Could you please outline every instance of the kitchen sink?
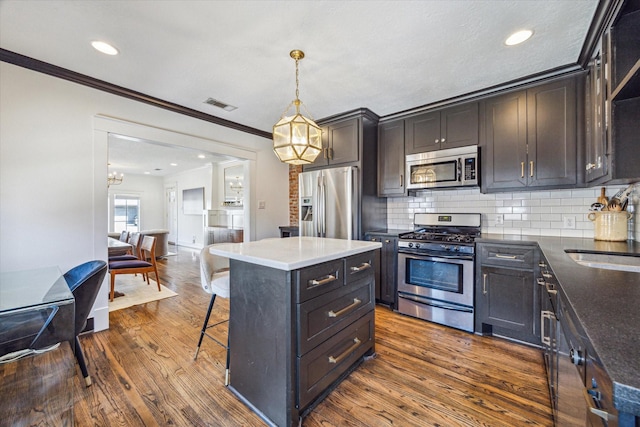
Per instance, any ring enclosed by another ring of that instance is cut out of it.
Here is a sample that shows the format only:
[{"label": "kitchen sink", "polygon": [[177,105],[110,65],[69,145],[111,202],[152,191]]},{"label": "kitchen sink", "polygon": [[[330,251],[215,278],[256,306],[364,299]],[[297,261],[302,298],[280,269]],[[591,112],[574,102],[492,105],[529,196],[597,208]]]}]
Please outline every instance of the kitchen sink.
[{"label": "kitchen sink", "polygon": [[616,255],[603,253],[583,252],[565,250],[569,257],[577,263],[581,265],[596,268],[623,271],[637,272],[640,273],[640,256],[624,255]]}]

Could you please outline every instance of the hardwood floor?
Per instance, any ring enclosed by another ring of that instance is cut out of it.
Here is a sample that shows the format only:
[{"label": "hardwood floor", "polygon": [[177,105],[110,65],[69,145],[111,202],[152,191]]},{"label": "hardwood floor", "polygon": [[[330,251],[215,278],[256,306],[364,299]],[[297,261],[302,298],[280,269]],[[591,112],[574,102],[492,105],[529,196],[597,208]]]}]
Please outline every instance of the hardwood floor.
[{"label": "hardwood floor", "polygon": [[[495,338],[481,337],[397,314],[379,305],[376,309],[376,358],[363,363],[303,420],[304,427],[357,426],[553,426],[542,354],[539,350]],[[225,349],[206,338],[196,362],[192,358],[209,297],[200,287],[198,252],[187,249],[177,249],[178,254],[159,262],[162,284],[177,292],[178,296],[110,313],[110,330],[80,337],[94,385],[86,389],[79,373],[74,378],[74,419],[77,426],[166,426],[259,426],[265,424],[224,387]],[[228,300],[217,299],[211,320],[227,318]],[[27,421],[1,416],[0,425],[29,425]],[[52,352],[43,359],[49,364],[62,364],[61,352]],[[35,357],[17,362],[10,370],[14,376],[21,364],[33,365]],[[28,401],[30,394],[22,389],[17,396],[1,397]],[[38,425],[57,425],[46,420]],[[8,375],[6,365],[0,375]],[[226,331],[221,330],[220,338],[224,339]]]}]

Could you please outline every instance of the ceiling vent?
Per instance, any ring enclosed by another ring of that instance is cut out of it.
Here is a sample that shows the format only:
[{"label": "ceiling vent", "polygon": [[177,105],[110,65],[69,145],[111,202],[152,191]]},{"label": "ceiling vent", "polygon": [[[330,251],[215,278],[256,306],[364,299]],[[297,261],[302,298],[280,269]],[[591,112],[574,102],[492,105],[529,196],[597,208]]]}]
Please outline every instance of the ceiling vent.
[{"label": "ceiling vent", "polygon": [[220,108],[226,111],[232,111],[236,109],[237,109],[237,107],[227,104],[218,100],[212,98],[208,98],[204,103]]}]

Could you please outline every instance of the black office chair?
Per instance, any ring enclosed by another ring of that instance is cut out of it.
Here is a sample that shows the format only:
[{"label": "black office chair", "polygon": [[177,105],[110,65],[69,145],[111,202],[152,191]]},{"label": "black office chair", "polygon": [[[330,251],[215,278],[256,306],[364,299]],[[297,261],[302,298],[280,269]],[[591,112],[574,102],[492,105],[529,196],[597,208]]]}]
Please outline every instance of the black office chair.
[{"label": "black office chair", "polygon": [[84,263],[73,268],[63,275],[75,299],[75,338],[69,341],[73,349],[87,387],[91,385],[91,379],[88,373],[83,353],[78,336],[85,328],[88,316],[94,303],[101,285],[107,272],[107,262],[99,260],[95,260]]}]

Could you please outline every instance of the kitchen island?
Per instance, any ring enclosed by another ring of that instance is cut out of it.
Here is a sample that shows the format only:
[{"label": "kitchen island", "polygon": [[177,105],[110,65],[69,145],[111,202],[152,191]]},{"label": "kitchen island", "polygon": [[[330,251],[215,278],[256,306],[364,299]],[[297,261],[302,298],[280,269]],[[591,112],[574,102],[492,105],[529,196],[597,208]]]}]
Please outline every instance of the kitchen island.
[{"label": "kitchen island", "polygon": [[230,309],[229,332],[230,358],[230,390],[270,426],[294,426],[342,380],[368,356],[373,356],[375,339],[374,318],[375,290],[374,269],[375,250],[381,247],[381,243],[308,237],[293,237],[284,239],[277,238],[245,243],[214,245],[210,250],[212,254],[230,258]]},{"label": "kitchen island", "polygon": [[637,306],[640,299],[640,272],[613,270],[581,265],[574,261],[567,252],[592,253],[640,258],[640,243],[632,241],[619,242],[599,241],[591,239],[549,237],[539,236],[515,236],[484,234],[476,242],[523,244],[537,243],[555,276],[559,286],[558,291],[567,308],[577,320],[580,328],[593,347],[597,357],[601,360],[613,386],[613,404],[619,412],[619,425],[634,425],[634,419],[640,418],[640,348],[637,344],[640,328],[640,311]]}]

